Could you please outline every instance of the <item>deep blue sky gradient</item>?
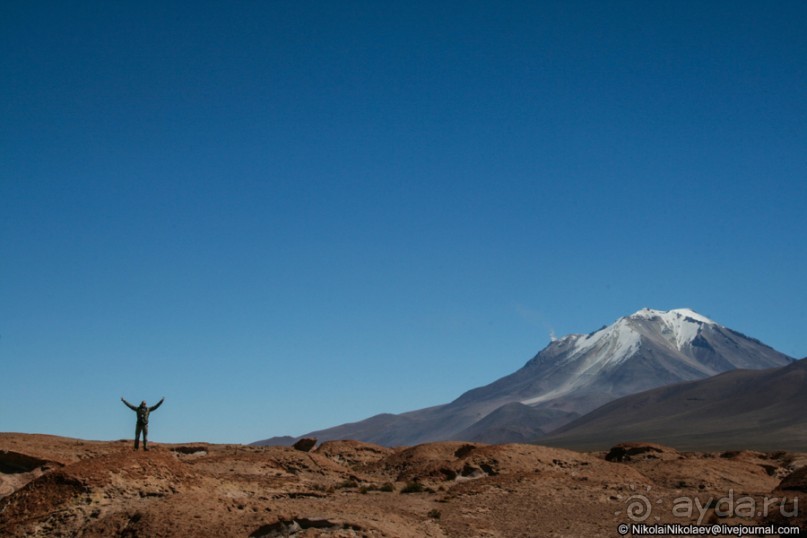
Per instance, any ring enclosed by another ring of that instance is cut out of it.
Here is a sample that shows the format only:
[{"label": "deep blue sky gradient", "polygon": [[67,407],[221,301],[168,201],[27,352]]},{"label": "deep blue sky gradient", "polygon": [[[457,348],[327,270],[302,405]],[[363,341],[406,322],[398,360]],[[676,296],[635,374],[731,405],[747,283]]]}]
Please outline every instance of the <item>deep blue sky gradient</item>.
[{"label": "deep blue sky gradient", "polygon": [[152,428],[155,441],[248,442],[441,403],[515,370],[548,343],[550,333],[588,332],[640,308],[688,307],[796,357],[807,356],[807,8],[805,2],[151,2],[18,2],[0,4],[0,364],[0,429],[102,439],[129,437],[135,421],[117,399],[167,399]]}]

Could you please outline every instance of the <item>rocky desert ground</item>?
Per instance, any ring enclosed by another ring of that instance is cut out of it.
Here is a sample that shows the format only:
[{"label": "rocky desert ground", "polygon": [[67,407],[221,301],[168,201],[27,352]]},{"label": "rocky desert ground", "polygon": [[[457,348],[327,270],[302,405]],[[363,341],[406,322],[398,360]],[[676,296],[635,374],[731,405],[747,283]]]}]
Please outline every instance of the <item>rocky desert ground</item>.
[{"label": "rocky desert ground", "polygon": [[330,441],[314,447],[259,447],[198,443],[153,445],[149,452],[133,452],[130,441],[101,442],[42,435],[0,433],[0,536],[19,537],[448,537],[552,537],[618,536],[617,525],[632,522],[783,524],[806,526],[798,509],[807,510],[807,453],[746,451],[694,453],[651,444],[625,443],[601,453],[586,453],[526,444],[488,445],[478,443],[442,442],[393,449],[354,441]]}]

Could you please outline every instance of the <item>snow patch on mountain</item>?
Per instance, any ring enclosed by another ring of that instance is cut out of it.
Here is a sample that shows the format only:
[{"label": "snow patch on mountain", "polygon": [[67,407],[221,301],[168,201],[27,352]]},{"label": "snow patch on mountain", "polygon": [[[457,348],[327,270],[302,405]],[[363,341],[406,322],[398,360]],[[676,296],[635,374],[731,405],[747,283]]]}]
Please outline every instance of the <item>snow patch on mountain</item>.
[{"label": "snow patch on mountain", "polygon": [[691,345],[692,341],[699,335],[703,325],[710,325],[719,326],[716,322],[687,308],[675,309],[668,311],[653,310],[646,308],[631,315],[628,319],[645,320],[658,320],[663,324],[660,328],[661,334],[667,338],[678,350],[682,350],[686,345]]},{"label": "snow patch on mountain", "polygon": [[656,310],[648,308],[644,308],[628,317],[638,319],[647,319],[660,318],[666,323],[674,322],[677,320],[685,320],[688,318],[696,322],[704,323],[714,325],[719,325],[707,317],[687,308],[674,309],[668,311]]},{"label": "snow patch on mountain", "polygon": [[629,358],[638,350],[641,344],[641,334],[632,328],[626,318],[622,318],[612,325],[588,335],[570,335],[561,341],[567,345],[572,344],[564,363],[576,363],[574,374],[568,378],[566,382],[550,391],[544,393],[538,396],[520,401],[526,405],[532,405],[553,399],[572,392],[591,382],[601,371],[615,367]]},{"label": "snow patch on mountain", "polygon": [[604,366],[608,364],[617,364],[625,360],[640,345],[641,335],[623,318],[608,327],[589,335],[577,335],[574,344],[574,350],[569,357],[570,361],[575,359],[591,350],[597,350],[595,360]]}]

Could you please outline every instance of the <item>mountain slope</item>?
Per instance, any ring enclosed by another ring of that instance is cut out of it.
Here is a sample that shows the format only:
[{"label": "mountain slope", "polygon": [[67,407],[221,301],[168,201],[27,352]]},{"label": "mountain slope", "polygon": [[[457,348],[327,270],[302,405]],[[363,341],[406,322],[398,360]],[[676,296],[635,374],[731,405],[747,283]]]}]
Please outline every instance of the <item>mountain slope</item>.
[{"label": "mountain slope", "polygon": [[[725,327],[688,309],[665,311],[644,309],[589,334],[573,334],[552,342],[519,370],[488,385],[468,391],[451,403],[397,415],[378,415],[367,420],[306,434],[323,440],[349,438],[386,445],[408,445],[439,440],[467,440],[468,436],[493,442],[519,441],[524,432],[549,432],[606,403],[624,396],[668,384],[705,378],[737,368],[758,369],[787,365],[792,359],[757,341]],[[509,408],[491,416],[496,410],[515,402],[531,409]]]},{"label": "mountain slope", "polygon": [[763,370],[734,370],[707,379],[663,387],[624,397],[606,405],[538,440],[542,444],[589,450],[605,449],[621,441],[651,441],[689,450],[750,449],[762,450],[771,449],[803,450],[807,443],[807,373],[807,358],[783,367]]},{"label": "mountain slope", "polygon": [[546,415],[552,411],[536,409],[518,402],[505,404],[461,432],[455,435],[457,439],[474,442],[497,443],[501,439],[506,438],[510,442],[529,442],[546,433],[535,425],[545,423],[554,418]]}]

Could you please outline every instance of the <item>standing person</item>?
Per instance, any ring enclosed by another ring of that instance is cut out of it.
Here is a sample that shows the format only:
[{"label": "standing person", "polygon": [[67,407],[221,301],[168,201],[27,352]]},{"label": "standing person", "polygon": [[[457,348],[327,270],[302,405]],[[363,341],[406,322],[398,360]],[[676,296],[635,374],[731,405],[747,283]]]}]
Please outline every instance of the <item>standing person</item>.
[{"label": "standing person", "polygon": [[121,401],[128,407],[137,413],[137,419],[134,444],[134,450],[138,450],[140,433],[142,432],[143,438],[143,450],[147,451],[148,420],[150,412],[155,411],[164,402],[164,397],[156,404],[151,407],[147,406],[146,401],[142,401],[139,407],[136,407],[121,397]]}]

